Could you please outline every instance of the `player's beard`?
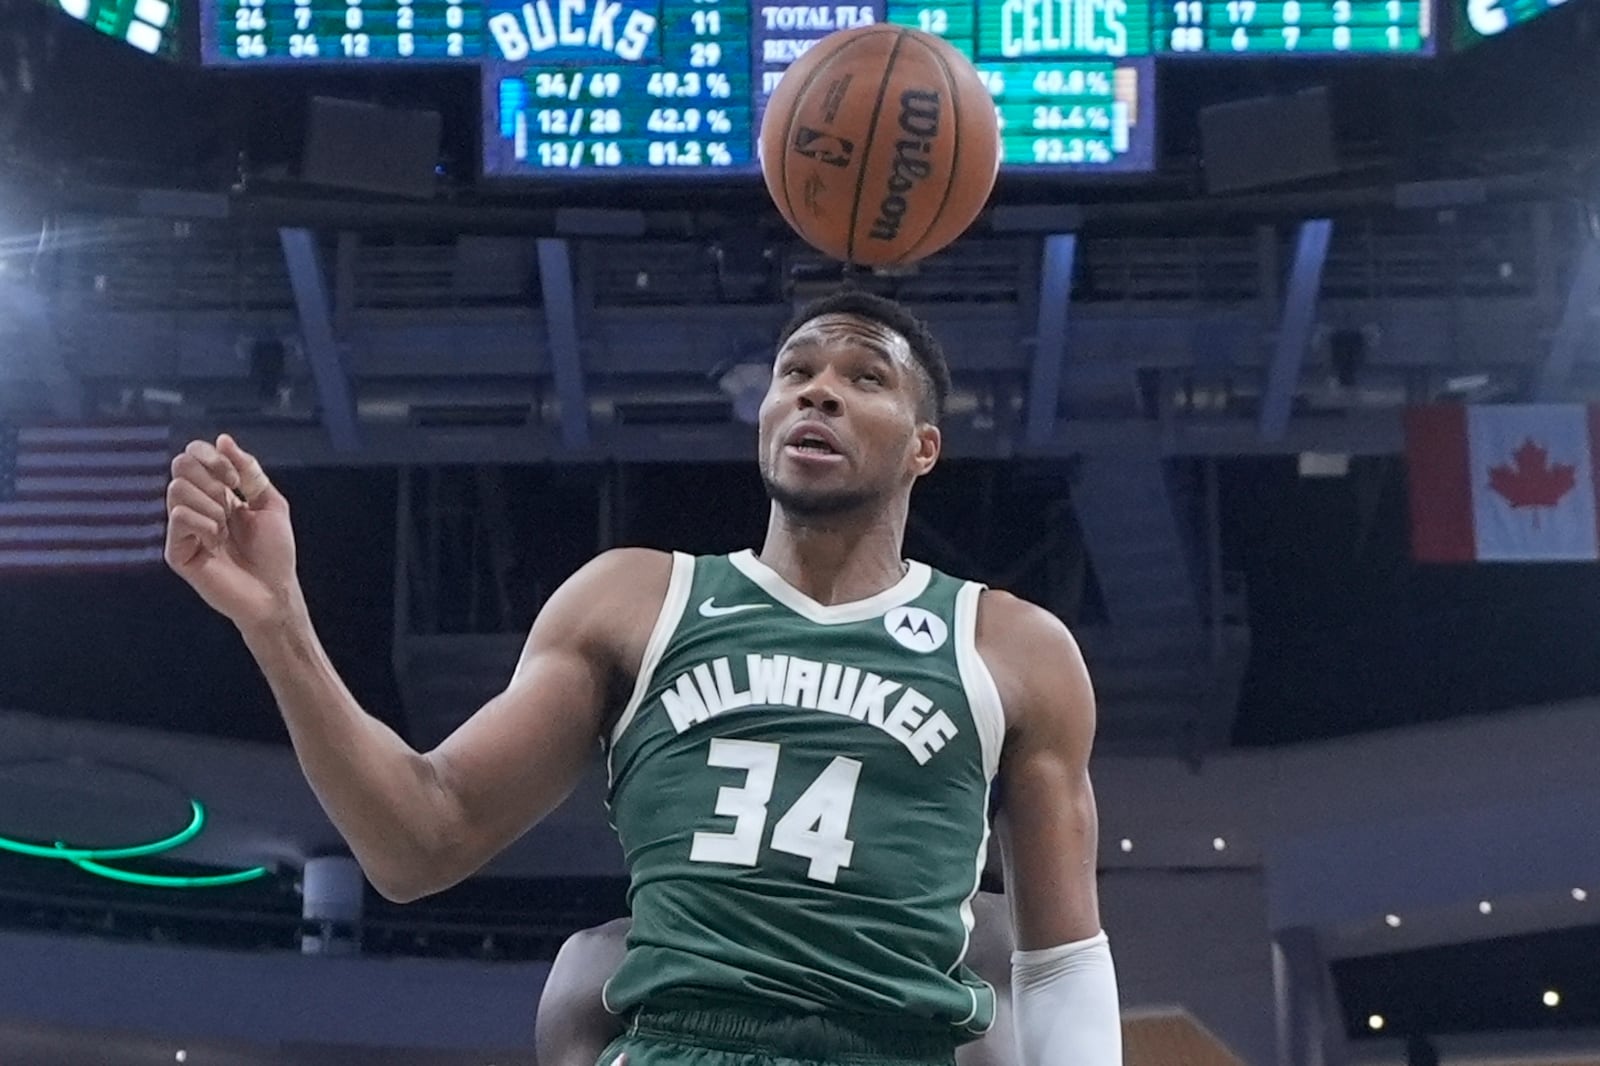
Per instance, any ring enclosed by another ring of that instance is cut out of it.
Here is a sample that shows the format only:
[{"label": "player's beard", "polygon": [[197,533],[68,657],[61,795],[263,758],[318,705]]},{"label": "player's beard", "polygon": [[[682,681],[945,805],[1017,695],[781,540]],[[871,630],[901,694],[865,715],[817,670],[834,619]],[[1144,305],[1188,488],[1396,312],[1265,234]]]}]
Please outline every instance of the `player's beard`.
[{"label": "player's beard", "polygon": [[780,483],[764,461],[760,466],[760,473],[768,498],[793,517],[812,520],[832,518],[868,509],[879,495],[864,488],[846,488],[825,490],[793,489]]}]

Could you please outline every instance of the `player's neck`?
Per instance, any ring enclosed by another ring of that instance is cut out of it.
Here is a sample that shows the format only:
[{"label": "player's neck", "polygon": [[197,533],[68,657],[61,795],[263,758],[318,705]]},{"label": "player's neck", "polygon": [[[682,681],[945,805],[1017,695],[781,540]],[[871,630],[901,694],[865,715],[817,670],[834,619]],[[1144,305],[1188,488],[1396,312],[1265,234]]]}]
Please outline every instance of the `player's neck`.
[{"label": "player's neck", "polygon": [[891,587],[903,577],[905,569],[901,553],[906,519],[903,507],[888,513],[876,510],[869,513],[834,516],[819,521],[798,518],[773,505],[767,533],[759,558],[795,589],[824,605],[859,601]]}]

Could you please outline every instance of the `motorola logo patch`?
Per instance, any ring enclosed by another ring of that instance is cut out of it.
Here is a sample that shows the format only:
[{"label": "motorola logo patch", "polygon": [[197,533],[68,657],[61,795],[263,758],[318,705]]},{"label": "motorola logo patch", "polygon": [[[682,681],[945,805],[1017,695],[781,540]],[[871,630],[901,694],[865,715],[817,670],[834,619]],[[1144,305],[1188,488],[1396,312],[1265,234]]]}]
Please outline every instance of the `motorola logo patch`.
[{"label": "motorola logo patch", "polygon": [[855,147],[853,141],[804,126],[798,126],[796,131],[793,147],[796,152],[830,166],[842,168],[849,165]]},{"label": "motorola logo patch", "polygon": [[919,653],[930,653],[942,647],[948,639],[948,627],[944,620],[923,608],[903,606],[889,611],[884,617],[884,624],[890,635],[904,647]]}]

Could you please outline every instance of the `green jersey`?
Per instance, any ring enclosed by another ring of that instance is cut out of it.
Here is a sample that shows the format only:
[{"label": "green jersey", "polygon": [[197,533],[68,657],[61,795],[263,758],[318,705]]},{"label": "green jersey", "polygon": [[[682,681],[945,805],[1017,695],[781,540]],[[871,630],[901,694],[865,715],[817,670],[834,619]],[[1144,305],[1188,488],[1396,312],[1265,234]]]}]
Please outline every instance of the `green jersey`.
[{"label": "green jersey", "polygon": [[632,927],[625,962],[604,990],[607,1009],[619,1014],[641,1006],[743,1002],[785,1010],[923,1019],[963,1042],[987,1030],[994,1016],[994,990],[963,965],[973,923],[971,908],[988,845],[988,796],[1005,730],[997,690],[974,645],[980,587],[911,562],[901,582],[866,601],[823,606],[795,589],[749,552],[719,557],[674,556],[671,581],[632,694],[609,739],[610,810],[629,868]]}]

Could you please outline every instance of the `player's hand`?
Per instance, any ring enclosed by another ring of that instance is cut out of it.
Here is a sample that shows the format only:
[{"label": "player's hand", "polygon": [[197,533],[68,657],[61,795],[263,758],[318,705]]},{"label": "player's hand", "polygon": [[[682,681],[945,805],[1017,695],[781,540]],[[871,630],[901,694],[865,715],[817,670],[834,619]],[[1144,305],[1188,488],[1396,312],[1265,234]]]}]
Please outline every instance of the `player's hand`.
[{"label": "player's hand", "polygon": [[224,433],[214,444],[195,439],[173,460],[166,498],[168,518],[165,558],[169,566],[201,595],[206,603],[242,628],[269,623],[284,617],[296,601],[295,548],[288,503],[268,479],[257,460]]}]

